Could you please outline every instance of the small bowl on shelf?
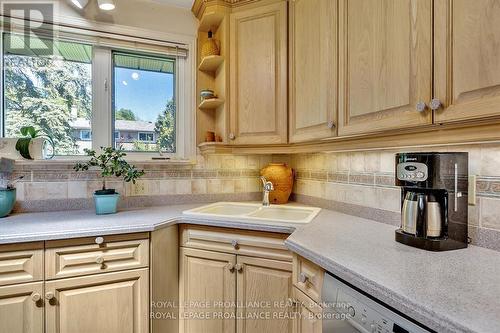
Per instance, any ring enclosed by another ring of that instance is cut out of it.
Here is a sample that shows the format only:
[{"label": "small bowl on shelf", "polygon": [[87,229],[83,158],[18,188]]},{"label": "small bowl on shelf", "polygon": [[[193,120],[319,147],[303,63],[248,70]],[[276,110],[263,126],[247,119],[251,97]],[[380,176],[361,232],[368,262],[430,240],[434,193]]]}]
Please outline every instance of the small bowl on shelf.
[{"label": "small bowl on shelf", "polygon": [[207,89],[205,89],[201,91],[200,94],[202,100],[216,98],[216,96],[213,90]]}]

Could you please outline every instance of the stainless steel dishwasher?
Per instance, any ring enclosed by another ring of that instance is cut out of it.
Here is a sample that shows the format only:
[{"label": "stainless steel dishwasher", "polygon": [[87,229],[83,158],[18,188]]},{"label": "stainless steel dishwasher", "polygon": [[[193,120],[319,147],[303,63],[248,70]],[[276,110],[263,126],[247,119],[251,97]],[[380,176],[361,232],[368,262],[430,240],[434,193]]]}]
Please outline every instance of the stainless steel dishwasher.
[{"label": "stainless steel dishwasher", "polygon": [[323,333],[429,333],[430,331],[405,318],[379,302],[354,289],[328,273],[325,273],[322,298],[323,306]]}]

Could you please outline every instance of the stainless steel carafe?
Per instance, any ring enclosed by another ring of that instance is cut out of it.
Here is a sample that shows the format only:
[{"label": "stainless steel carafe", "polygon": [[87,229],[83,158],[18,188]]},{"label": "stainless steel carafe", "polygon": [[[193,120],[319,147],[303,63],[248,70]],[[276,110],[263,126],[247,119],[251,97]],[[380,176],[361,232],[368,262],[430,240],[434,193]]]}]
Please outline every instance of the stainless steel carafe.
[{"label": "stainless steel carafe", "polygon": [[426,199],[426,237],[440,237],[442,229],[442,220],[441,218],[442,214],[441,205],[433,195],[428,195]]},{"label": "stainless steel carafe", "polygon": [[[423,207],[424,194],[421,194],[413,192],[408,192],[403,203],[402,212],[402,228],[403,232],[413,235],[417,235],[417,225],[419,218],[419,212]],[[422,208],[419,210],[419,203]]]},{"label": "stainless steel carafe", "polygon": [[433,195],[429,194],[414,192],[407,192],[403,203],[402,212],[402,229],[405,233],[417,236],[434,237],[440,237],[442,228],[441,211],[441,207],[439,203]]}]

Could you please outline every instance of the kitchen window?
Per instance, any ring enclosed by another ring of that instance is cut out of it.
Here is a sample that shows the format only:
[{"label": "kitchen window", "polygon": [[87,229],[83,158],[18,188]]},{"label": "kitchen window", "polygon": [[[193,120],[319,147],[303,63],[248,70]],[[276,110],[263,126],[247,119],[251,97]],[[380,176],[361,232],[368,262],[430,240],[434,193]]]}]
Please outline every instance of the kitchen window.
[{"label": "kitchen window", "polygon": [[[84,29],[74,29],[70,32],[60,32],[56,38],[41,38],[14,32],[2,32],[2,68],[3,76],[1,112],[1,131],[3,137],[19,137],[21,126],[33,126],[54,139],[56,158],[67,158],[73,156],[83,155],[86,148],[98,149],[105,146],[120,147],[128,152],[128,157],[132,159],[148,159],[160,155],[184,159],[192,158],[195,150],[194,115],[194,71],[191,67],[194,60],[189,57],[190,45],[155,41],[151,45],[139,38],[134,38],[133,42],[111,34],[102,37],[88,31],[84,34],[78,34]],[[53,48],[53,54],[38,54],[35,48],[29,48],[25,45],[40,45],[40,43],[50,44]]]},{"label": "kitchen window", "polygon": [[[54,139],[55,147],[55,155],[79,155],[83,153],[83,147],[88,145],[80,143],[91,139],[92,95],[92,46],[81,43],[30,38],[14,34],[3,34],[3,101],[3,136],[8,137],[19,137],[21,126],[33,126]],[[49,44],[53,47],[53,55],[39,54],[38,49],[29,47],[29,45],[40,45],[40,43]]]},{"label": "kitchen window", "polygon": [[130,134],[130,138],[122,137],[114,140],[114,145],[128,151],[139,152],[156,152],[160,150],[169,153],[176,153],[176,110],[175,87],[175,70],[176,66],[175,59],[171,58],[119,52],[113,52],[114,91],[113,96],[114,121],[113,127],[121,132]]}]

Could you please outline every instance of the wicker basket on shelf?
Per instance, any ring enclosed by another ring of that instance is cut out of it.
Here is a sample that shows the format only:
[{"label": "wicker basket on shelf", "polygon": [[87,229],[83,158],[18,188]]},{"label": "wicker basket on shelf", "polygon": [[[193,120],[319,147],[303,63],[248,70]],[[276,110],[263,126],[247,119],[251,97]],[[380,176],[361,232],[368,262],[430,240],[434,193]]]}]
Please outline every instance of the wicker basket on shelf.
[{"label": "wicker basket on shelf", "polygon": [[216,41],[213,37],[212,31],[208,31],[208,40],[202,45],[201,54],[202,58],[204,57],[216,55],[220,55],[220,51]]}]

